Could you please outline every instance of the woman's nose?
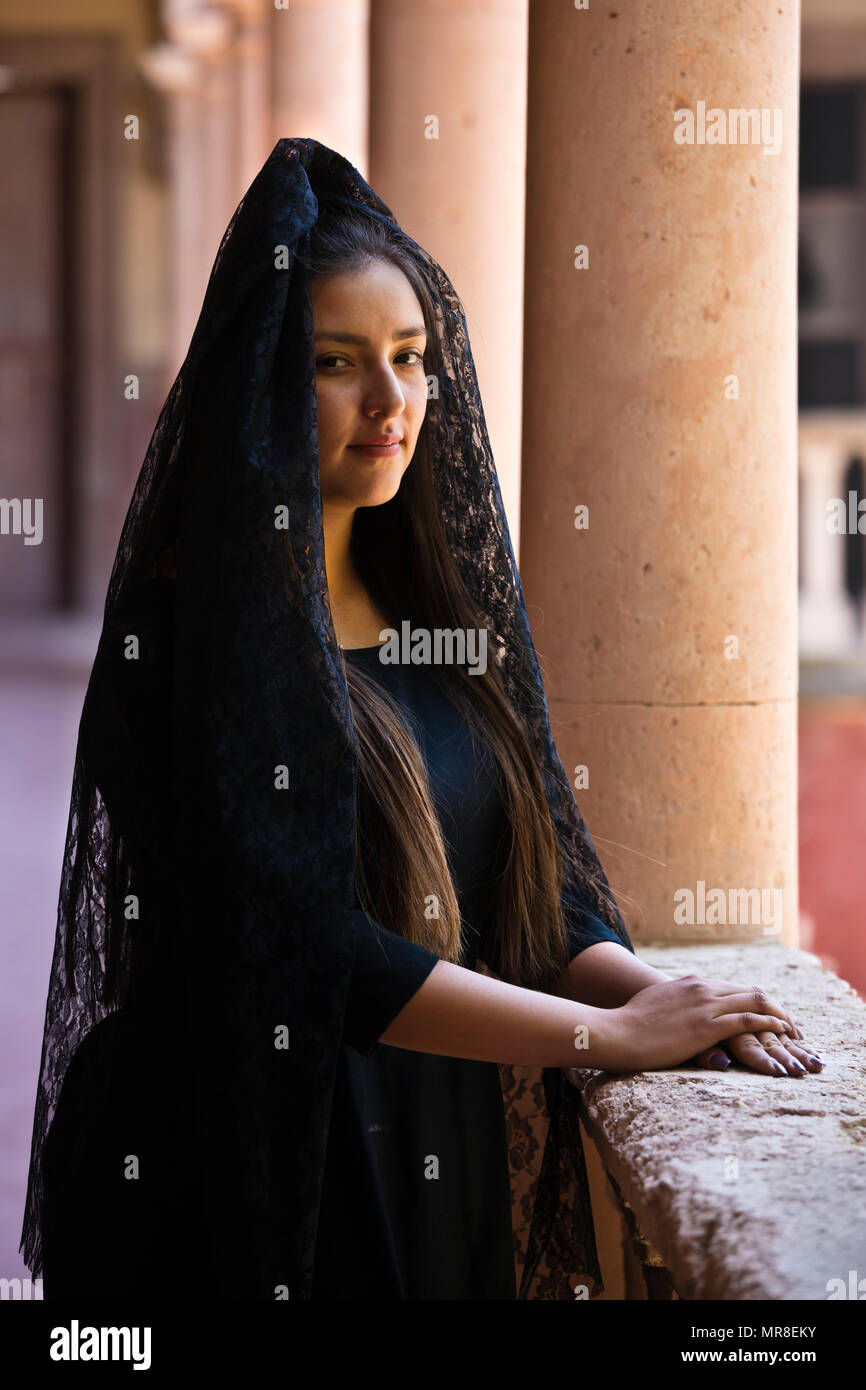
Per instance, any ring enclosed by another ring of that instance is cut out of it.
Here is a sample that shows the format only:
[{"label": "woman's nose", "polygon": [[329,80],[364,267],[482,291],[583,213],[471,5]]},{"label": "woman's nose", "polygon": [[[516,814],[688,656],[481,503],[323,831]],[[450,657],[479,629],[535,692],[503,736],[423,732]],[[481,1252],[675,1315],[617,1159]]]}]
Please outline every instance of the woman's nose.
[{"label": "woman's nose", "polygon": [[375,380],[370,384],[365,400],[365,409],[390,416],[401,414],[405,408],[405,398],[396,375],[390,367],[386,366],[376,374]]}]

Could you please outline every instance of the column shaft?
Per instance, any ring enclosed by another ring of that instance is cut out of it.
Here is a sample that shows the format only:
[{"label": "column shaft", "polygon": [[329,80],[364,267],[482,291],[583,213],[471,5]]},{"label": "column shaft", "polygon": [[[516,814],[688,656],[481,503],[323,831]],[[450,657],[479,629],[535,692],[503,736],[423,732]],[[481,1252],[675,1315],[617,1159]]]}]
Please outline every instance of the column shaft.
[{"label": "column shaft", "polygon": [[[576,793],[636,939],[704,940],[767,937],[797,943],[796,738],[797,659],[795,305],[799,13],[762,0],[734,8],[720,0],[643,0],[611,7],[530,6],[522,571],[538,646],[545,662],[555,732],[566,770],[586,766],[590,784]],[[783,930],[775,918],[775,889],[782,890]]]}]

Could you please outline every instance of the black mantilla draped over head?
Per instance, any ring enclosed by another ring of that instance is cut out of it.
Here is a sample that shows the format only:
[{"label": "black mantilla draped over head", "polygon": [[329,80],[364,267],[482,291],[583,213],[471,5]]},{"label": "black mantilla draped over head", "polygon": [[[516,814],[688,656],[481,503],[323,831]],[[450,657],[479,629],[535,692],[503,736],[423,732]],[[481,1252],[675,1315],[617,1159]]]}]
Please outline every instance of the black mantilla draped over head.
[{"label": "black mantilla draped over head", "polygon": [[[331,199],[398,226],[390,211],[346,159],[312,139],[280,139],[239,205],[221,241],[190,347],[156,424],[122,530],[80,723],[36,1106],[22,1251],[34,1276],[43,1271],[43,1234],[60,1215],[79,1244],[80,1270],[99,1267],[109,1287],[116,1269],[138,1264],[143,1281],[159,1270],[162,1297],[308,1298],[336,1062],[353,953],[353,882],[357,741],[327,594],[318,470],[315,359],[309,273],[301,256],[322,205]],[[463,311],[449,278],[431,257],[401,232],[432,294],[443,369],[427,407],[438,508],[459,571],[488,629],[488,645],[536,756],[570,875],[599,863],[552,740],[547,706],[489,443]],[[562,1071],[542,1072],[548,1128],[520,1296],[547,1262],[600,1284],[573,1091]],[[621,917],[594,889],[595,911],[630,945]],[[115,1116],[111,1144],[99,1138],[108,1110]]]}]

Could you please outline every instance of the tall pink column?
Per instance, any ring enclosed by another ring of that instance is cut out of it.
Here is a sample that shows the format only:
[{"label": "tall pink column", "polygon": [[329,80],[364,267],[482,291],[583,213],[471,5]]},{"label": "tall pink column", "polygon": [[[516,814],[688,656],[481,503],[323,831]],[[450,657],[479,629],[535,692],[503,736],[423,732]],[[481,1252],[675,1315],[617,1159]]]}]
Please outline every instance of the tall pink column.
[{"label": "tall pink column", "polygon": [[273,141],[287,137],[312,137],[341,153],[364,173],[367,161],[368,79],[367,52],[369,0],[274,0],[270,29],[272,44],[272,107]]},{"label": "tall pink column", "polygon": [[370,57],[370,181],[412,236],[441,262],[464,302],[493,451],[515,548],[519,535],[520,389],[522,366],[522,319],[527,11],[527,0],[371,0]]},{"label": "tall pink column", "polygon": [[237,103],[236,118],[238,127],[237,140],[238,177],[242,194],[246,191],[267,157],[275,141],[271,140],[270,109],[270,17],[273,7],[265,0],[233,0],[238,26],[235,44]]},{"label": "tall pink column", "polygon": [[797,939],[796,708],[797,670],[795,307],[799,8],[758,0],[734,7],[720,0],[627,0],[615,7],[536,4],[530,8],[524,403],[522,572],[563,761],[636,940]]}]

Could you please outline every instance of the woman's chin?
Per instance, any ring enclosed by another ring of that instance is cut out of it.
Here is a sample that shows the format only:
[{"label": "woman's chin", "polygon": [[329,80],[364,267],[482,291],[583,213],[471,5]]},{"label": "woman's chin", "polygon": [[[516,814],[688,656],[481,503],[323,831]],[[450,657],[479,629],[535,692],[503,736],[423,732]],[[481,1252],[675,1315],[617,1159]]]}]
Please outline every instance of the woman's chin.
[{"label": "woman's chin", "polygon": [[398,493],[406,469],[400,461],[376,460],[364,462],[361,468],[356,468],[350,473],[345,470],[327,472],[323,479],[320,474],[323,502],[327,505],[328,501],[341,506],[364,507],[380,506],[389,501]]},{"label": "woman's chin", "polygon": [[402,479],[402,472],[394,476],[383,476],[369,480],[368,486],[357,488],[355,506],[362,507],[370,507],[382,505],[391,500],[398,492]]}]

